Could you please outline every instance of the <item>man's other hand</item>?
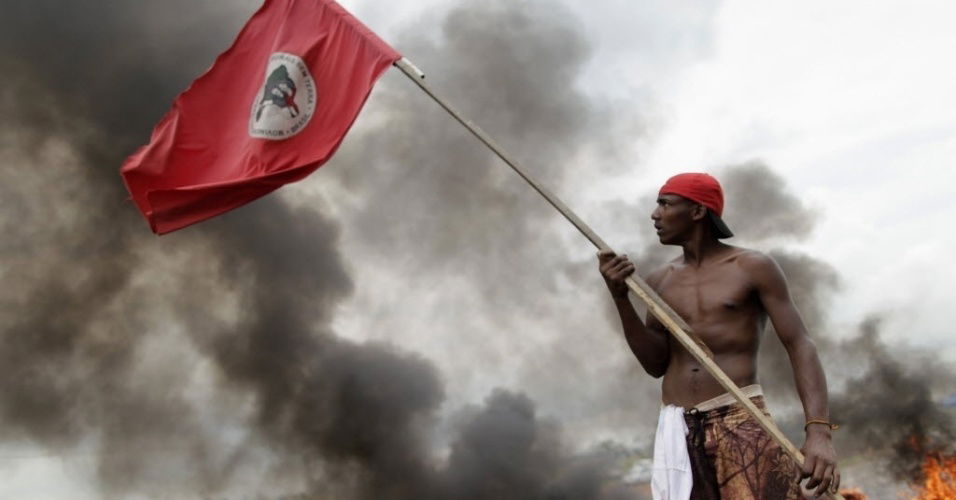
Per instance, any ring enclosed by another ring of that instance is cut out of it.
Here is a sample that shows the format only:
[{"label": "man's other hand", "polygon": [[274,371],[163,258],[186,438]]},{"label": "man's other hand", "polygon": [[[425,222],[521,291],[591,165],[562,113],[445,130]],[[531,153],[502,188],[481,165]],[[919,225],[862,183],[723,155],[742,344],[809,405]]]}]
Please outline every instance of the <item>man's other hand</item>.
[{"label": "man's other hand", "polygon": [[815,495],[819,496],[828,491],[837,492],[840,484],[840,475],[836,461],[836,454],[832,444],[830,430],[823,426],[813,425],[808,428],[805,442],[802,451],[805,457],[803,469],[801,473],[801,479],[809,478],[804,486],[809,490],[813,490]]}]

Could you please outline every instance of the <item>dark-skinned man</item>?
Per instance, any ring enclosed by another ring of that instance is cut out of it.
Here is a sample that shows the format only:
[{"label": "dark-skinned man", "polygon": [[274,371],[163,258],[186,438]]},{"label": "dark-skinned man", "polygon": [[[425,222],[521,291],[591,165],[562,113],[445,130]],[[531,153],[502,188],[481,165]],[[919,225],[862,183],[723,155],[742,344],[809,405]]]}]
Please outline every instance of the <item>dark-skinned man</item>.
[{"label": "dark-skinned man", "polygon": [[803,498],[797,478],[809,478],[805,485],[817,495],[838,489],[840,478],[830,432],[826,380],[815,347],[790,296],[785,276],[772,258],[760,252],[727,245],[719,240],[733,235],[722,219],[723,193],[718,181],[708,174],[689,173],[672,176],[661,189],[651,217],[661,244],[681,246],[683,254],[647,275],[647,282],[712,350],[716,364],[766,413],[761,388],[757,382],[756,360],[761,336],[768,317],[787,351],[807,422],[803,452],[806,458],[802,472],[759,425],[650,314],[643,323],[628,299],[625,279],[636,269],[626,256],[607,251],[598,254],[599,267],[618,310],[627,344],[647,373],[656,378],[663,376],[661,412],[655,442],[652,490],[655,500],[716,499],[748,500],[773,500]]}]

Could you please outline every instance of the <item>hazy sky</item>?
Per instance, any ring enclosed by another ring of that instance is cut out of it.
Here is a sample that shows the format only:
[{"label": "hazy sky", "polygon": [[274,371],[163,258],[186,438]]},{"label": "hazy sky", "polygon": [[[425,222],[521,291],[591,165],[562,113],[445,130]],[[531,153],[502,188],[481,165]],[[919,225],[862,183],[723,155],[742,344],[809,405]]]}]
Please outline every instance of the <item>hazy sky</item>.
[{"label": "hazy sky", "polygon": [[[866,318],[878,317],[886,345],[934,353],[934,363],[956,363],[956,341],[950,333],[956,269],[948,260],[956,239],[948,228],[955,213],[956,99],[953,94],[956,8],[950,2],[668,1],[533,2],[515,18],[502,2],[352,0],[341,3],[421,68],[432,84],[507,147],[613,246],[650,261],[666,254],[653,247],[649,216],[657,187],[671,174],[688,170],[771,179],[753,198],[772,196],[766,212],[776,218],[783,203],[809,222],[805,227],[750,235],[742,225],[759,223],[760,206],[726,223],[743,236],[731,242],[808,258],[835,280],[810,288],[805,299],[829,348],[855,336]],[[335,159],[308,179],[271,195],[290,211],[312,207],[323,214],[315,234],[328,238],[346,276],[337,296],[311,319],[344,340],[379,342],[433,366],[440,387],[429,444],[442,457],[473,415],[500,402],[496,388],[526,394],[543,420],[559,422],[568,449],[585,450],[604,439],[628,447],[646,446],[655,418],[660,390],[628,356],[588,242],[393,69],[381,80]],[[145,315],[174,319],[155,321],[134,374],[164,373],[173,359],[191,388],[186,404],[249,411],[244,399],[220,388],[210,352],[190,334],[175,291],[196,284],[210,296],[223,296],[210,315],[239,317],[242,276],[220,282],[213,263],[197,278],[183,278],[181,267],[199,262],[223,229],[244,224],[236,216],[204,233],[192,230],[156,239],[144,223],[122,238],[134,257],[157,264],[131,274],[128,290],[165,290],[160,307]],[[99,498],[102,469],[95,452],[100,435],[92,431],[61,456],[50,445],[13,433],[0,457],[0,498]],[[149,28],[125,34],[156,56],[136,63],[158,73],[173,67],[190,42],[206,47],[199,71],[227,46],[257,1],[208,3],[186,22],[155,1],[123,12]],[[208,410],[196,418],[215,444],[236,447],[251,425],[239,416],[226,417],[218,436]],[[37,159],[81,178],[80,154],[57,142]],[[4,253],[4,274],[31,275],[30,259],[14,260]],[[835,385],[863,370],[833,366]],[[114,307],[136,309],[135,293],[124,293]],[[48,237],[55,243],[70,234],[68,220]],[[792,394],[769,395],[782,408],[793,407]],[[224,493],[271,491],[226,484]],[[123,61],[130,54],[117,39],[114,59]],[[145,87],[166,99],[152,107],[161,112],[173,95]],[[250,248],[274,234],[249,233]],[[34,243],[43,231],[13,232]],[[180,89],[194,76],[173,74]],[[36,264],[55,251],[47,249],[31,257]],[[28,157],[9,148],[10,163]],[[142,479],[142,484],[163,484],[159,475]],[[16,291],[10,291],[4,303],[19,304]],[[728,213],[743,200],[727,198]],[[767,170],[740,170],[746,165],[764,165]]]}]

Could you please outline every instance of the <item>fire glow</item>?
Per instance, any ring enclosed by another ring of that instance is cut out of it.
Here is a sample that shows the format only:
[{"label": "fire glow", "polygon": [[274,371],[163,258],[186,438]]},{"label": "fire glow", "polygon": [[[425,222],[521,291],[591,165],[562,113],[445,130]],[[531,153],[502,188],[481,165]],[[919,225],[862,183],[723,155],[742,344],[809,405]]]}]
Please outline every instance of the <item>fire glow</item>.
[{"label": "fire glow", "polygon": [[923,463],[922,468],[925,479],[923,484],[917,488],[917,495],[913,500],[941,500],[956,499],[956,455],[943,456],[939,455],[928,455]]},{"label": "fire glow", "polygon": [[850,489],[841,489],[839,492],[842,497],[846,500],[867,500],[867,497],[861,490],[854,488]]}]

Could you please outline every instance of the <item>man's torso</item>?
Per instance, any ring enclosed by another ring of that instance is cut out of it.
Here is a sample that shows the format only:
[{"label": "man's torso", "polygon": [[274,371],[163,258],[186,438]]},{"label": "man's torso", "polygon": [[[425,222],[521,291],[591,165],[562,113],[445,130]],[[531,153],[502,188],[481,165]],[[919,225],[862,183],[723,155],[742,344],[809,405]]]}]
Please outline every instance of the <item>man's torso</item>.
[{"label": "man's torso", "polygon": [[[739,387],[756,383],[756,358],[761,332],[766,321],[766,316],[746,267],[742,261],[753,255],[754,251],[728,246],[724,251],[706,260],[699,266],[686,265],[679,258],[653,274],[650,283],[658,293],[688,324],[694,333],[704,341],[714,354],[715,361]],[[690,408],[698,403],[726,392],[679,343],[669,336],[670,360],[662,384],[664,403]],[[663,326],[655,319],[648,318],[648,327],[663,330]]]}]

